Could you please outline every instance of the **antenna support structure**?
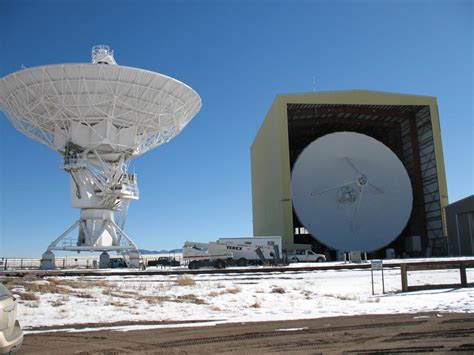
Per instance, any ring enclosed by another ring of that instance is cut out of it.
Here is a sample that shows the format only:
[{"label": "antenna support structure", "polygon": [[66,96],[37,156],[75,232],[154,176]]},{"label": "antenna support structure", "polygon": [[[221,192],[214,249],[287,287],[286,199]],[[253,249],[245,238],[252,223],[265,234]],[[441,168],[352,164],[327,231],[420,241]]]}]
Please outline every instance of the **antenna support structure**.
[{"label": "antenna support structure", "polygon": [[100,252],[99,267],[108,268],[109,260],[108,251],[124,255],[129,267],[139,268],[141,256],[137,246],[124,230],[125,222],[130,201],[139,199],[137,176],[128,172],[129,163],[134,158],[172,139],[184,128],[200,109],[202,104],[199,96],[192,88],[177,80],[161,74],[140,69],[117,65],[110,47],[102,45],[92,47],[92,63],[50,65],[24,69],[0,79],[0,107],[15,128],[30,138],[48,146],[60,154],[62,158],[60,168],[69,174],[70,184],[70,198],[72,207],[80,209],[79,218],[63,233],[50,244],[42,257],[41,269],[55,269],[55,256],[53,251]]}]

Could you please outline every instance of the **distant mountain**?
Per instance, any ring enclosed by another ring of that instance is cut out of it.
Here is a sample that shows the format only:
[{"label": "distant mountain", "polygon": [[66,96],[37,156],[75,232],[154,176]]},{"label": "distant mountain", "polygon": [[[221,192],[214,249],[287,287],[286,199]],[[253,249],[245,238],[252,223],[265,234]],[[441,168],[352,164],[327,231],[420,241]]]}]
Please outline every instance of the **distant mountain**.
[{"label": "distant mountain", "polygon": [[142,255],[153,254],[167,254],[178,253],[182,253],[182,249],[163,250],[158,251],[156,250],[147,250],[139,249],[139,250]]}]

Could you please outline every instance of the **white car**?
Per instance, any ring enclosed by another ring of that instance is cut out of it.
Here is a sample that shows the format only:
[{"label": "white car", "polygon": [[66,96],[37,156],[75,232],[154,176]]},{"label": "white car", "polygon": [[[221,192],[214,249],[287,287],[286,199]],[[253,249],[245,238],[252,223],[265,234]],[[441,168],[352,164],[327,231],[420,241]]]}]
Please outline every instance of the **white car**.
[{"label": "white car", "polygon": [[0,354],[13,354],[17,352],[23,341],[23,333],[16,317],[17,313],[17,301],[6,287],[2,284],[0,284]]},{"label": "white car", "polygon": [[313,251],[309,250],[296,250],[298,251],[291,252],[287,254],[288,260],[291,262],[322,262],[326,261],[326,259],[325,255],[321,254],[314,253]]}]

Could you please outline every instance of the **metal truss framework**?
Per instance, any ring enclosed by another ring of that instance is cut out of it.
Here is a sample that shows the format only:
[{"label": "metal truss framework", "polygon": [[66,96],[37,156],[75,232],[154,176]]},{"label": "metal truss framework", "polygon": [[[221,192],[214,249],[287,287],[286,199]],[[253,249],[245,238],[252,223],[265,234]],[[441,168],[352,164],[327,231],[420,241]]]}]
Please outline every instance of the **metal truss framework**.
[{"label": "metal truss framework", "polygon": [[134,251],[139,253],[138,247],[136,245],[131,239],[113,220],[109,221],[110,226],[119,232],[119,241],[118,245],[105,247],[92,245],[93,246],[84,246],[78,245],[78,241],[77,236],[73,236],[71,233],[77,229],[88,230],[82,226],[85,222],[84,220],[78,220],[54,241],[49,246],[47,250],[76,251],[112,251],[123,252]]}]

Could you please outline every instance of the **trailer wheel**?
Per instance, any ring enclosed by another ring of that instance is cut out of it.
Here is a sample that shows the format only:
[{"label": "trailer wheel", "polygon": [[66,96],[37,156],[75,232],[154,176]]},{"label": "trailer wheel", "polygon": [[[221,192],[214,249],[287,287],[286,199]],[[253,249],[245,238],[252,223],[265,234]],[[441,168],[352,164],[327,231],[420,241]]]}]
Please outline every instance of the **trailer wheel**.
[{"label": "trailer wheel", "polygon": [[248,262],[246,258],[240,258],[239,260],[238,258],[237,265],[241,267],[249,265],[248,264]]},{"label": "trailer wheel", "polygon": [[218,269],[224,269],[225,267],[225,262],[223,260],[219,259],[216,259],[214,263],[214,267]]},{"label": "trailer wheel", "polygon": [[199,269],[200,266],[198,261],[191,261],[188,266],[189,269],[194,270]]},{"label": "trailer wheel", "polygon": [[324,260],[324,258],[320,257],[318,257],[316,261],[319,262],[323,262]]}]

